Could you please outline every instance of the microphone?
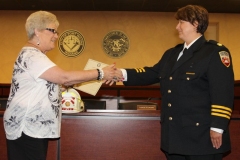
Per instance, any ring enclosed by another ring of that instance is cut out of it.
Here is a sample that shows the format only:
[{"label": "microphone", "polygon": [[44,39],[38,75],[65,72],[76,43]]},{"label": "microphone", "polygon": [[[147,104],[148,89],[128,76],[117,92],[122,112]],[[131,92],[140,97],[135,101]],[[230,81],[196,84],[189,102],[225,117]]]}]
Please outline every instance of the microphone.
[{"label": "microphone", "polygon": [[147,103],[149,103],[149,102],[152,98],[153,97],[149,97],[147,100]]}]

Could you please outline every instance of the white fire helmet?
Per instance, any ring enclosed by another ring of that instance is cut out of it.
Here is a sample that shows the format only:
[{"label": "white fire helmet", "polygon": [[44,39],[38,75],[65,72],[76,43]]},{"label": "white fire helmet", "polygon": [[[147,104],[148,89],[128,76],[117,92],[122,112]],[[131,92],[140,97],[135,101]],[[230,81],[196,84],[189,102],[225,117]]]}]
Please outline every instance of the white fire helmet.
[{"label": "white fire helmet", "polygon": [[84,110],[84,104],[82,100],[81,99],[80,95],[75,89],[71,88],[72,89],[67,89],[66,91],[62,92],[62,113],[74,113],[83,112]]}]

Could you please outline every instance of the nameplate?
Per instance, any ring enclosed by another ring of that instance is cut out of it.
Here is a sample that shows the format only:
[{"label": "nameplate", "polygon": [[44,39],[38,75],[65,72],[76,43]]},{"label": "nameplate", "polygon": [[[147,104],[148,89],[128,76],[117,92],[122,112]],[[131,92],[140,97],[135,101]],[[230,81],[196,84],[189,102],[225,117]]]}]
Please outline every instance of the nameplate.
[{"label": "nameplate", "polygon": [[157,106],[155,105],[137,105],[137,110],[157,110]]}]

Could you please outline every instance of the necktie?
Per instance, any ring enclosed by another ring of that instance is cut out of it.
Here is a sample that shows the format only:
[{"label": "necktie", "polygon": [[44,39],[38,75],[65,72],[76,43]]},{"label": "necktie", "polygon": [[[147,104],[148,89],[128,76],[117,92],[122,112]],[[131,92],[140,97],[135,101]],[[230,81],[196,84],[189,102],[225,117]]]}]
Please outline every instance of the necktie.
[{"label": "necktie", "polygon": [[186,55],[187,49],[188,48],[184,48],[182,52],[180,52],[180,53],[177,60],[181,59],[179,58],[182,57],[185,53]]}]

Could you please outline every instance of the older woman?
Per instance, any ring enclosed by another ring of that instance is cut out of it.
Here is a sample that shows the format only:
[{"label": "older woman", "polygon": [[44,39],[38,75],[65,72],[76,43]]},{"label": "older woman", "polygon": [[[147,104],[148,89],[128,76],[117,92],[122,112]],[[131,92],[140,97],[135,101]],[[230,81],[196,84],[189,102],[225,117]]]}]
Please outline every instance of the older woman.
[{"label": "older woman", "polygon": [[46,56],[46,53],[55,47],[55,42],[58,37],[57,30],[59,23],[55,15],[45,11],[38,11],[31,14],[27,19],[25,25],[28,37],[28,41],[19,54],[14,64],[11,89],[6,110],[4,116],[4,124],[7,141],[8,156],[9,160],[25,160],[29,159],[40,160],[46,159],[48,143],[48,138],[60,138],[61,110],[60,101],[61,94],[59,84],[62,84],[66,86],[92,80],[112,80],[115,73],[115,66],[111,65],[102,69],[89,70],[85,71],[66,71],[57,66]]}]

